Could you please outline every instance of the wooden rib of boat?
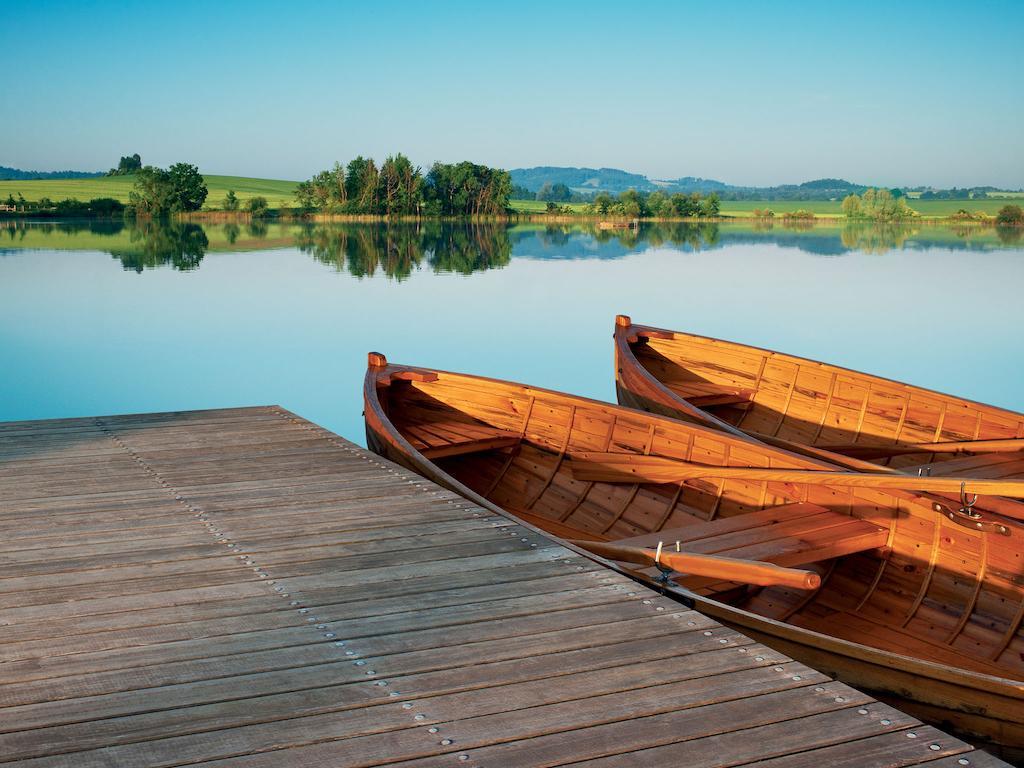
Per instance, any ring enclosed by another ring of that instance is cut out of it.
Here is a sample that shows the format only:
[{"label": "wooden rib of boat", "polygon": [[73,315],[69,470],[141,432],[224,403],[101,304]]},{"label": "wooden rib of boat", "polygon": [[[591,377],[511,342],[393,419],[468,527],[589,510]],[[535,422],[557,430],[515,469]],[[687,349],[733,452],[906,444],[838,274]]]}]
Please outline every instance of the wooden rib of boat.
[{"label": "wooden rib of boat", "polygon": [[616,317],[615,336],[616,387],[620,404],[710,426],[738,435],[745,433],[762,442],[808,454],[840,466],[877,471],[876,467],[984,477],[1011,477],[1024,473],[1024,414],[807,359],[717,339],[634,324],[628,316]]},{"label": "wooden rib of boat", "polygon": [[[631,574],[656,584],[669,571],[664,588],[671,594],[814,667],[873,692],[922,717],[1005,749],[1024,749],[1024,505],[1004,499],[1003,514],[935,509],[934,489],[948,489],[950,479],[837,472],[833,466],[704,426],[528,386],[460,374],[392,364],[373,352],[364,384],[367,442],[373,450],[495,511],[501,510]],[[1024,494],[1021,483],[977,489]],[[672,558],[679,555],[711,555],[711,565]],[[765,574],[758,565],[776,566],[787,573]]]}]

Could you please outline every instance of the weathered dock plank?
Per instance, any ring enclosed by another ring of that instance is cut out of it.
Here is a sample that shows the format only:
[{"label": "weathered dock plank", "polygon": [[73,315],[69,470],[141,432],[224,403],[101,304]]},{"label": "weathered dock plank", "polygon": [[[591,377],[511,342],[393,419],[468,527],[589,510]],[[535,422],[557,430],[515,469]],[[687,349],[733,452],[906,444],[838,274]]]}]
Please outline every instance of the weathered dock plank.
[{"label": "weathered dock plank", "polygon": [[1000,765],[999,761],[628,580],[534,532],[482,509],[277,407],[0,424],[0,764],[23,766],[267,766],[635,766],[681,762],[694,766],[893,766]]}]

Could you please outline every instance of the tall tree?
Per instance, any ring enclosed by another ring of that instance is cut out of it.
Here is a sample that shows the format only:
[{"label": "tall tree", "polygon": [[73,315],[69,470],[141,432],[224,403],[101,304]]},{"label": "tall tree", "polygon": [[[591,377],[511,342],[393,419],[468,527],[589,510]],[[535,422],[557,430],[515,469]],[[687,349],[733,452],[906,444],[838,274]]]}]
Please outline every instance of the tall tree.
[{"label": "tall tree", "polygon": [[156,216],[165,215],[172,210],[174,192],[168,171],[151,166],[145,166],[136,173],[134,187],[129,194],[129,200],[136,212],[142,215]]},{"label": "tall tree", "polygon": [[169,167],[168,172],[173,190],[173,210],[187,212],[200,210],[208,195],[208,189],[203,178],[196,166],[188,163],[177,163]]},{"label": "tall tree", "polygon": [[141,156],[137,153],[129,156],[122,156],[117,167],[110,170],[107,174],[108,176],[127,175],[135,173],[142,168]]},{"label": "tall tree", "polygon": [[414,166],[407,157],[399,153],[386,159],[380,170],[380,184],[384,213],[388,215],[412,215],[418,212],[422,199],[422,171]]},{"label": "tall tree", "polygon": [[166,170],[146,165],[136,173],[135,185],[129,196],[131,204],[137,213],[144,215],[159,216],[177,212],[187,212],[199,210],[205,202],[208,192],[205,182],[197,167],[186,163],[177,163]]}]

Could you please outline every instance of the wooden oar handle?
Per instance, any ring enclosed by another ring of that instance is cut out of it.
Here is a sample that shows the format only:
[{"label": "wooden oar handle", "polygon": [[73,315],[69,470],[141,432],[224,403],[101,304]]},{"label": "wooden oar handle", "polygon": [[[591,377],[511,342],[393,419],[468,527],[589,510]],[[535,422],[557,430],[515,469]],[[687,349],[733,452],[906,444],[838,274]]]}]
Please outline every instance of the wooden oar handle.
[{"label": "wooden oar handle", "polygon": [[[805,590],[817,589],[821,582],[819,574],[813,571],[783,567],[774,564],[730,557],[692,553],[662,551],[659,563],[680,573],[762,586],[784,586]],[[656,564],[656,551],[651,549],[600,542],[576,540],[567,540],[576,546],[606,558],[648,566]]]}]

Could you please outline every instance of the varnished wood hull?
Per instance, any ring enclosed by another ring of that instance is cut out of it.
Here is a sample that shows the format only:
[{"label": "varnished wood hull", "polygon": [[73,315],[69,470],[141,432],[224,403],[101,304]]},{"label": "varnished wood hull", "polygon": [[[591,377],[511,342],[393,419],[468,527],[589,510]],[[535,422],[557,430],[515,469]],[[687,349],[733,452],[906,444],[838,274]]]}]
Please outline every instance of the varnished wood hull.
[{"label": "varnished wood hull", "polygon": [[[818,562],[825,584],[811,597],[773,588],[736,595],[691,579],[667,588],[675,596],[808,664],[878,694],[930,720],[945,723],[976,740],[998,746],[1005,756],[1024,747],[1024,640],[1019,629],[1024,608],[1024,570],[1019,559],[1024,526],[1007,518],[1009,536],[974,532],[945,520],[913,493],[726,480],[720,483],[641,484],[627,485],[576,481],[572,475],[573,456],[603,448],[619,452],[692,458],[730,466],[821,468],[820,463],[707,428],[518,384],[388,364],[379,357],[367,374],[364,391],[368,447],[483,506],[564,538],[616,541],[653,533],[699,530],[706,517],[738,523],[801,503],[828,507],[828,516],[847,515],[851,524],[883,529],[882,546]],[[651,582],[655,575],[609,564]],[[845,528],[844,524],[808,535],[808,540]],[[860,634],[860,625],[874,628],[879,637]]]},{"label": "varnished wood hull", "polygon": [[[923,449],[914,453],[910,447],[938,443],[952,444],[1024,438],[1024,414],[807,359],[722,340],[635,324],[627,316],[618,316],[615,329],[616,391],[620,404],[710,426],[738,435],[746,433],[762,440],[785,441],[814,447],[820,459],[856,468],[869,462],[891,468],[914,468],[927,464],[932,473],[969,474],[973,463],[962,459],[973,455],[969,448],[939,452]],[[988,476],[1024,474],[1024,452],[992,457],[997,470],[989,466],[977,473]],[[885,451],[897,448],[907,451],[885,455]],[[846,456],[830,450],[842,446]]]}]

